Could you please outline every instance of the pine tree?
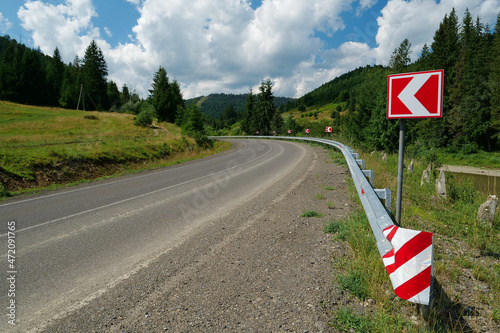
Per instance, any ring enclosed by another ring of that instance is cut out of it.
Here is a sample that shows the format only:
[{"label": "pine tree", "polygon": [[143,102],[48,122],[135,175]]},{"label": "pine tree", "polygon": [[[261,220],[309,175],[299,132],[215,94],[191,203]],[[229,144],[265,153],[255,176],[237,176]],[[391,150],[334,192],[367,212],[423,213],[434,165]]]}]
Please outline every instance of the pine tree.
[{"label": "pine tree", "polygon": [[120,93],[117,86],[115,82],[111,80],[111,81],[108,82],[107,87],[107,98],[110,103],[111,108],[114,112],[115,111],[119,109],[121,105],[121,98]]},{"label": "pine tree", "polygon": [[198,134],[199,135],[204,135],[204,119],[199,106],[195,103],[188,108],[187,113],[187,119],[186,123],[182,126],[183,131],[187,134],[194,135]]},{"label": "pine tree", "polygon": [[405,72],[411,60],[410,56],[411,54],[411,44],[408,39],[404,39],[400,46],[393,51],[389,65],[393,70],[399,73],[401,72]]},{"label": "pine tree", "polygon": [[11,40],[4,52],[3,50],[0,65],[0,99],[15,102],[20,102],[20,95],[21,63],[24,51],[22,45],[18,44],[15,40]]},{"label": "pine tree", "polygon": [[178,108],[183,108],[184,104],[179,84],[174,80],[171,84],[169,81],[166,70],[161,65],[153,78],[152,88],[150,91],[150,98],[155,109],[159,121],[166,121],[171,123],[175,123],[178,110]]},{"label": "pine tree", "polygon": [[82,72],[82,77],[85,90],[90,97],[94,102],[98,110],[105,110],[109,109],[109,103],[107,97],[107,83],[106,79],[108,74],[107,65],[101,49],[96,44],[94,39],[87,48],[83,59]]},{"label": "pine tree", "polygon": [[34,105],[44,105],[46,100],[47,92],[45,91],[47,74],[41,62],[42,54],[38,51],[26,49],[24,53],[21,61],[19,89],[19,102]]},{"label": "pine tree", "polygon": [[[78,104],[78,100],[80,96],[82,80],[81,75],[81,62],[78,56],[75,56],[74,61],[67,66],[64,72],[60,98],[59,99],[59,104],[63,107],[67,108],[76,109]],[[85,100],[88,100],[84,94]]]},{"label": "pine tree", "polygon": [[58,101],[61,95],[61,93],[64,77],[65,66],[62,60],[61,55],[57,46],[54,51],[53,55],[48,64],[47,71],[48,95],[48,103],[54,106],[58,105]]},{"label": "pine tree", "polygon": [[276,111],[276,107],[274,104],[274,97],[272,91],[272,83],[270,79],[261,82],[259,89],[260,92],[258,96],[257,95],[258,102],[255,113],[256,115],[255,121],[257,125],[257,130],[261,132],[261,134],[269,134],[271,128],[270,124],[272,118]]},{"label": "pine tree", "polygon": [[491,91],[491,115],[492,123],[491,132],[492,130],[491,136],[495,141],[497,146],[500,146],[500,12],[497,17],[497,21],[493,35],[492,54],[489,69],[490,71],[489,84]]},{"label": "pine tree", "polygon": [[251,87],[249,93],[246,99],[244,116],[242,122],[242,129],[245,133],[250,135],[254,135],[258,129],[255,121],[256,103],[252,88]]}]

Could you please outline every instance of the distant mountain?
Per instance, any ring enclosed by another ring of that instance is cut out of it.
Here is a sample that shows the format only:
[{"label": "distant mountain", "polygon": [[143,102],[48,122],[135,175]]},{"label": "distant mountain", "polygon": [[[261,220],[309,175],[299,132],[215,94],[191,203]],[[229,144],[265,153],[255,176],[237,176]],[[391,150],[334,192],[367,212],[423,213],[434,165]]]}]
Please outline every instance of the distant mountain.
[{"label": "distant mountain", "polygon": [[[239,112],[243,112],[245,109],[245,104],[248,94],[225,94],[221,93],[219,94],[211,94],[207,96],[203,96],[187,100],[186,101],[186,106],[197,102],[200,107],[203,114],[213,117],[214,119],[218,119],[220,115],[224,112],[224,109],[228,106],[233,106],[234,109]],[[275,97],[274,100],[275,105],[279,108],[281,106],[285,105],[289,102],[296,101],[292,98],[282,97]]]}]

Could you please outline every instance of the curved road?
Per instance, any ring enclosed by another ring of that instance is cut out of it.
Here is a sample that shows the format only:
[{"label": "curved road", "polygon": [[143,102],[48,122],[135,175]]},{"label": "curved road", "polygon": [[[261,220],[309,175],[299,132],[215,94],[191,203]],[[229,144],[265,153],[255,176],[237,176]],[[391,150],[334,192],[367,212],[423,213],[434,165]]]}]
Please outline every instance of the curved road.
[{"label": "curved road", "polygon": [[[103,293],[138,270],[145,267],[161,254],[178,245],[198,229],[237,208],[264,191],[275,191],[279,182],[294,181],[292,176],[307,167],[311,153],[307,145],[285,142],[258,140],[235,140],[235,148],[228,153],[165,169],[91,184],[32,197],[5,202],[0,205],[0,243],[3,250],[0,254],[1,280],[0,308],[1,312],[0,331],[28,331],[35,328],[41,328],[50,320],[61,317]],[[15,273],[9,273],[7,253],[8,227],[11,221],[15,221]],[[8,305],[15,299],[16,327],[7,323]],[[15,288],[15,296],[9,295],[9,290]],[[15,281],[6,279],[11,275],[15,275]]]}]

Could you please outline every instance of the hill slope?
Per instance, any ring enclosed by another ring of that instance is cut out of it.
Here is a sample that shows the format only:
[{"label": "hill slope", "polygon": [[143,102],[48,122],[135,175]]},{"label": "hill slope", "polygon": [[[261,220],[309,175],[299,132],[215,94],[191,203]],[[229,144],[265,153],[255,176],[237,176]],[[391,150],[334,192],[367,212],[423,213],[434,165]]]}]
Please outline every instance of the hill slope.
[{"label": "hill slope", "polygon": [[0,170],[1,192],[58,184],[94,178],[128,171],[132,169],[145,168],[172,162],[176,159],[194,158],[199,155],[194,139],[182,137],[180,128],[172,124],[162,123],[147,128],[134,125],[134,116],[127,114],[77,111],[54,108],[35,107],[0,101]]},{"label": "hill slope", "polygon": [[[215,119],[219,119],[223,112],[226,107],[231,106],[238,112],[243,112],[245,109],[245,104],[248,94],[222,94],[211,94],[207,96],[203,96],[187,100],[186,99],[186,104],[189,105],[193,103],[198,103],[201,109],[202,113],[211,117]],[[274,100],[276,107],[279,107],[285,105],[289,102],[292,102],[296,99],[284,97],[275,97]]]}]

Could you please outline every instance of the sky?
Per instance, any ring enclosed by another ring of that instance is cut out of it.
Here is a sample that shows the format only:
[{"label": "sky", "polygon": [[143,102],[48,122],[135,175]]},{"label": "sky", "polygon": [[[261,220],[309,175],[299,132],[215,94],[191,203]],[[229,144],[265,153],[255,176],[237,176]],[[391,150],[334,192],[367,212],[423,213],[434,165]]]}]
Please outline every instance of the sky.
[{"label": "sky", "polygon": [[142,97],[147,97],[155,73],[161,66],[166,69],[169,78],[179,82],[184,99],[208,95],[212,93],[248,93],[250,88],[257,92],[261,81],[269,79],[274,83],[273,94],[278,96],[298,98],[341,75],[358,67],[377,64],[387,65],[393,52],[406,37],[412,43],[412,60],[417,59],[425,43],[431,45],[434,34],[445,15],[455,8],[461,21],[467,7],[474,17],[478,16],[493,29],[500,10],[500,0],[40,0],[34,1],[0,0],[0,35],[7,35],[32,48],[38,48],[49,56],[58,48],[65,63],[72,62],[76,56],[82,58],[87,47],[94,39],[103,52],[108,66],[108,80],[113,80],[120,88],[125,84]]}]

